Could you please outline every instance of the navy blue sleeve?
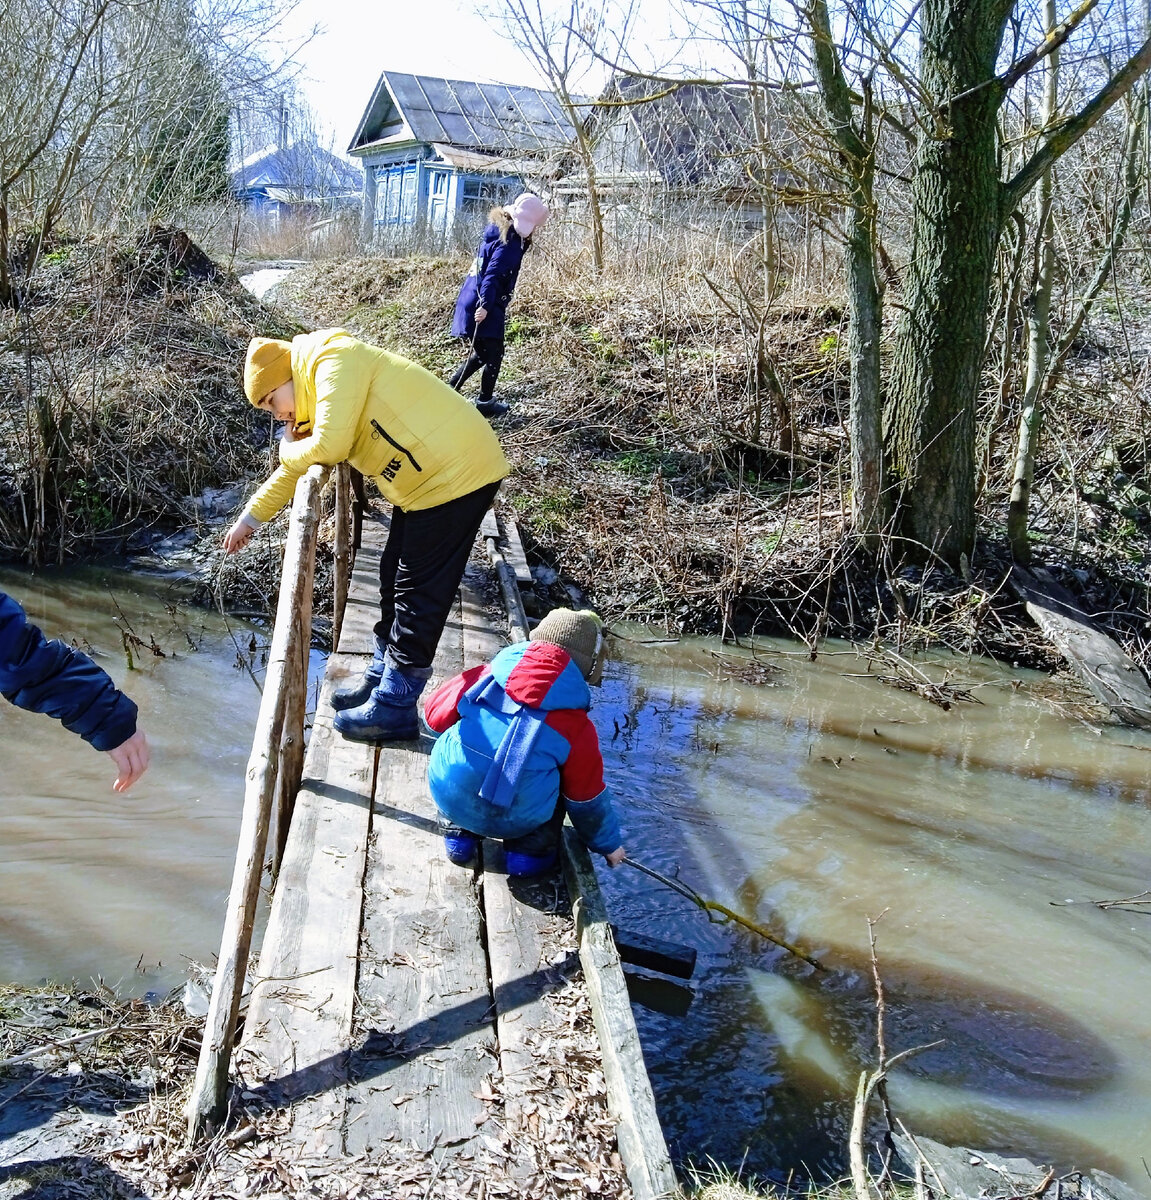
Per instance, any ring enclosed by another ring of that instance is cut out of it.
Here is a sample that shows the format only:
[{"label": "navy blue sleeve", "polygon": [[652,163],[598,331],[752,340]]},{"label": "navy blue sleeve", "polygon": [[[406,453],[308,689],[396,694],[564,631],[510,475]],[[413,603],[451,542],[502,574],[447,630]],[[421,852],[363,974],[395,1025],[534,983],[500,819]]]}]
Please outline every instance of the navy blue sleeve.
[{"label": "navy blue sleeve", "polygon": [[0,694],[19,707],[59,719],[67,728],[103,752],[118,747],[136,732],[136,704],[116,688],[110,677],[87,656],[58,641],[47,641],[36,626],[29,623],[19,603],[0,591]]},{"label": "navy blue sleeve", "polygon": [[495,309],[507,303],[510,298],[524,253],[524,243],[517,235],[509,235],[507,242],[497,241],[483,274],[479,289],[479,304],[487,310]]}]

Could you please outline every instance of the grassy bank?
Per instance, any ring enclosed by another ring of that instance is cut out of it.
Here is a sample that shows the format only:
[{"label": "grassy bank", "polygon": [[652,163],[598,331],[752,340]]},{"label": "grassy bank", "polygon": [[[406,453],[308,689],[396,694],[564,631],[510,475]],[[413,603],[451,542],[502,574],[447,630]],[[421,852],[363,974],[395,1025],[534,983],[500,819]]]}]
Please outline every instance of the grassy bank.
[{"label": "grassy bank", "polygon": [[[941,564],[909,565],[890,555],[864,559],[850,538],[845,314],[832,286],[783,288],[762,325],[751,329],[742,298],[752,281],[716,247],[669,246],[665,258],[614,264],[596,276],[576,248],[543,238],[525,263],[510,320],[501,394],[513,406],[497,427],[514,469],[501,494],[517,515],[543,603],[567,602],[574,591],[608,616],[653,622],[674,632],[787,634],[815,645],[827,635],[907,649],[937,644],[1052,670],[1059,664],[1006,585],[1009,565],[1003,528],[1011,452],[1010,417],[987,398],[980,541],[964,579]],[[251,559],[241,574],[214,555],[218,529],[273,461],[269,423],[244,404],[239,386],[242,349],[252,334],[289,336],[302,329],[341,324],[446,376],[464,352],[446,329],[466,258],[347,258],[303,265],[261,303],[179,231],[153,229],[128,242],[62,243],[40,259],[19,310],[0,312],[0,556],[37,562],[145,549],[179,529],[199,534],[201,568],[228,602],[248,609],[268,604],[274,590],[277,527],[263,534],[266,567]],[[1077,392],[1037,470],[1034,554],[1139,661],[1147,663],[1145,562],[1151,547],[1138,417],[1106,403],[1118,386],[1133,386],[1139,365],[1122,333],[1103,320],[1080,351],[1066,385]]]}]

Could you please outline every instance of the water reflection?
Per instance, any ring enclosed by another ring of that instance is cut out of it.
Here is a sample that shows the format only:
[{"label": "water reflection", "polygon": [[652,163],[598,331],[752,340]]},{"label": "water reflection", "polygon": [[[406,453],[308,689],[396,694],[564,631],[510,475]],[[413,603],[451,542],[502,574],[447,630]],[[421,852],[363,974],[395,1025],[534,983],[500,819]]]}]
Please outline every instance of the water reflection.
[{"label": "water reflection", "polygon": [[981,703],[941,708],[872,679],[852,652],[815,661],[764,644],[778,670],[753,687],[722,666],[711,643],[673,646],[624,645],[595,710],[632,855],[802,945],[832,968],[824,977],[737,927],[713,925],[693,905],[635,872],[603,873],[614,917],[630,930],[693,944],[699,952],[696,1001],[681,1019],[636,1010],[662,1116],[678,1152],[763,1172],[796,1167],[841,1171],[854,1086],[862,1065],[873,1065],[876,1021],[866,919],[883,916],[875,927],[887,997],[888,1053],[945,1036],[948,1043],[899,1068],[890,1087],[897,1110],[911,1128],[932,1136],[1141,1179],[1151,1084],[1143,1050],[1149,924],[1131,913],[1104,912],[1087,901],[1137,894],[1146,887],[1148,737],[1127,730],[1093,730],[1050,708],[1044,677],[952,660],[953,681],[970,687]]}]

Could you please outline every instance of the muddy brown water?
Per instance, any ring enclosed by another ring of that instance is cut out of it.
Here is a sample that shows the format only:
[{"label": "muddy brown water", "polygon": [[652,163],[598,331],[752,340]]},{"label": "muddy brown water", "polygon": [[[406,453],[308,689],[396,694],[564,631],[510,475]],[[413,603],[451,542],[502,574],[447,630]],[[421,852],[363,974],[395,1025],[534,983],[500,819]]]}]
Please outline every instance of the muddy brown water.
[{"label": "muddy brown water", "polygon": [[[1151,905],[1097,906],[1150,888],[1149,737],[1129,730],[1091,728],[1062,707],[1048,679],[983,661],[948,660],[931,669],[979,697],[946,710],[886,684],[849,648],[831,647],[814,662],[789,643],[760,642],[755,655],[702,640],[660,645],[627,628],[593,709],[632,856],[802,945],[829,967],[818,973],[738,927],[713,923],[689,901],[629,868],[600,872],[614,921],[629,930],[688,944],[698,951],[691,1006],[679,1017],[635,1009],[662,1120],[677,1160],[716,1161],[751,1174],[841,1170],[856,1074],[875,1057],[876,1018],[867,925],[872,917],[886,999],[888,1053],[944,1039],[892,1075],[893,1108],[909,1127],[941,1141],[1024,1155],[1063,1167],[1106,1168],[1146,1192],[1142,1158],[1151,1154],[1151,1071],[1145,1051]],[[218,944],[238,829],[243,775],[260,696],[239,664],[253,630],[183,604],[179,585],[121,573],[39,574],[0,571],[0,586],[16,595],[48,633],[84,644],[140,704],[154,751],[151,772],[123,798],[112,793],[113,764],[47,719],[0,705],[0,977],[17,982],[101,978],[126,994],[162,993],[183,983],[189,961],[210,962]],[[120,641],[124,621],[166,655],[143,654],[129,673]]]}]

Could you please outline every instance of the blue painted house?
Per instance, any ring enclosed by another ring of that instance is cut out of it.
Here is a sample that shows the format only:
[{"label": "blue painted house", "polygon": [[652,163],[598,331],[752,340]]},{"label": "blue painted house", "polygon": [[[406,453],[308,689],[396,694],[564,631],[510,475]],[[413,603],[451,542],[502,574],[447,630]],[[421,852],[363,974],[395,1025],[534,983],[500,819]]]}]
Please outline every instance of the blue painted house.
[{"label": "blue painted house", "polygon": [[476,222],[461,219],[483,214],[494,204],[505,202],[526,188],[543,191],[546,181],[559,173],[559,164],[569,153],[574,132],[553,92],[526,87],[452,80],[387,71],[382,74],[347,151],[364,164],[363,230],[366,240],[381,240],[415,228],[444,239],[462,222],[471,233]]},{"label": "blue painted house", "polygon": [[361,206],[360,174],[354,165],[325,149],[312,140],[302,139],[285,144],[271,144],[252,154],[230,173],[233,194],[245,205],[275,223],[291,215],[313,218],[331,215],[352,205]]}]

